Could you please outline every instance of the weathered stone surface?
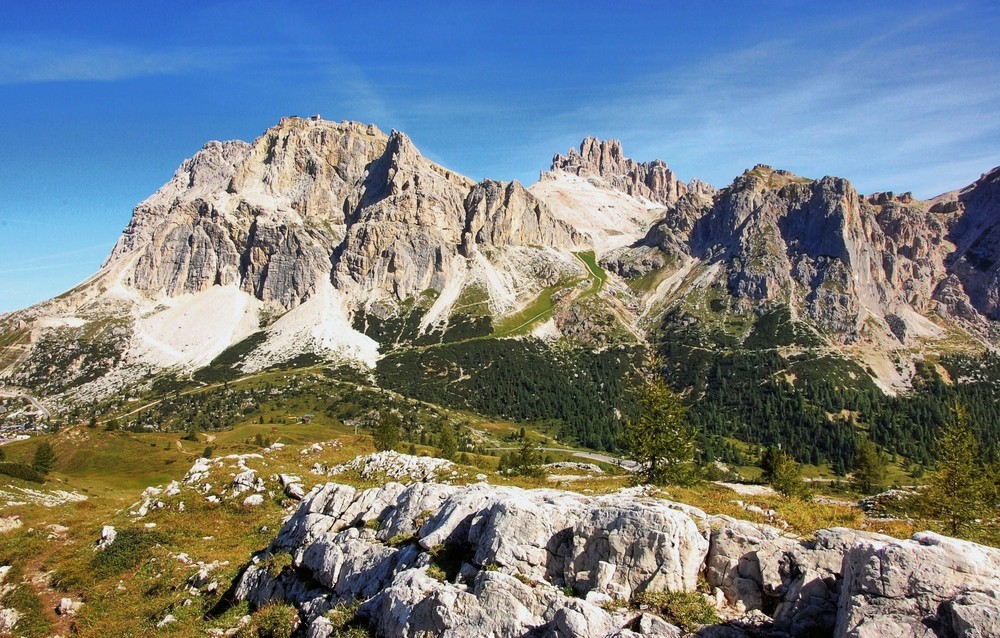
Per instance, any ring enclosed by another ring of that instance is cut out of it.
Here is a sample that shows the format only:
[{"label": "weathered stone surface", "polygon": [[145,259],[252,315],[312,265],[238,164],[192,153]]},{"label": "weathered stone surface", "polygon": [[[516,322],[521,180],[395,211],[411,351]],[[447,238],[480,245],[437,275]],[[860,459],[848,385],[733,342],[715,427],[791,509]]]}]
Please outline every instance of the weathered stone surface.
[{"label": "weathered stone surface", "polygon": [[770,616],[774,629],[792,636],[800,635],[850,637],[885,636],[996,635],[1000,630],[1000,609],[995,593],[1000,585],[1000,551],[924,532],[907,541],[845,529],[820,530],[815,540],[806,544],[782,537],[776,529],[721,517],[712,517],[712,542],[706,563],[706,576],[710,586],[717,587],[738,610],[760,610]]},{"label": "weathered stone surface", "polygon": [[[648,589],[692,590],[709,543],[691,517],[701,512],[647,497],[635,490],[595,498],[553,490],[525,490],[481,484],[462,487],[420,482],[406,487],[393,483],[360,492],[348,486],[329,484],[312,489],[286,524],[268,552],[291,552],[293,569],[274,574],[262,565],[247,569],[237,587],[238,596],[259,605],[281,597],[297,602],[310,622],[336,603],[359,599],[369,601],[361,608],[376,630],[387,635],[418,635],[422,630],[437,635],[519,635],[586,636],[611,634],[622,628],[628,619],[611,614],[593,603],[567,596],[561,588],[568,585],[579,595],[628,598],[633,592]],[[440,560],[454,581],[446,584],[427,576],[427,566]],[[312,582],[322,589],[309,590]]]},{"label": "weathered stone surface", "polygon": [[946,257],[946,263],[959,282],[963,293],[977,312],[992,320],[1000,320],[1000,227],[997,212],[1000,208],[1000,166],[983,175],[979,180],[959,194],[956,207],[961,211],[960,217],[950,226],[948,239],[955,243],[955,250]]},{"label": "weathered stone surface", "polygon": [[428,635],[458,637],[537,635],[567,637],[605,636],[613,632],[623,621],[598,607],[579,600],[565,597],[561,592],[546,584],[527,584],[508,575],[497,572],[480,572],[469,587],[442,584],[432,579],[422,570],[409,570],[399,574],[393,584],[362,607],[361,613],[372,619],[376,633],[388,636],[411,636]]},{"label": "weathered stone surface", "polygon": [[648,501],[603,498],[597,507],[588,508],[572,529],[572,557],[567,566],[567,578],[580,591],[596,590],[622,599],[628,599],[636,591],[690,591],[694,589],[708,545],[689,516],[671,508]]},{"label": "weathered stone surface", "polygon": [[998,600],[998,592],[973,592],[958,595],[950,603],[948,614],[952,630],[958,638],[985,638],[996,635],[1000,629],[1000,600]]},{"label": "weathered stone surface", "polygon": [[902,541],[886,537],[861,539],[850,547],[843,559],[843,582],[835,636],[848,638],[894,635],[910,638],[953,634],[967,636],[1000,634],[999,611],[995,592],[1000,591],[1000,550],[927,532],[914,535],[914,540]]},{"label": "weathered stone surface", "polygon": [[778,569],[796,544],[794,540],[783,537],[780,530],[762,525],[757,525],[723,516],[718,516],[711,519],[713,527],[705,571],[706,579],[710,587],[721,589],[729,603],[742,610],[761,609],[772,612],[783,593],[783,582]]},{"label": "weathered stone surface", "polygon": [[[323,636],[330,626],[320,618],[335,605],[364,600],[360,613],[380,635],[511,636],[681,636],[680,630],[654,615],[609,612],[600,605],[647,590],[693,591],[702,571],[728,622],[701,630],[699,635],[726,638],[750,636],[878,637],[991,636],[1000,633],[1000,550],[923,532],[908,542],[848,529],[821,530],[808,542],[784,536],[779,530],[648,497],[641,488],[595,497],[553,490],[528,490],[479,484],[460,487],[430,483],[394,484],[362,491],[331,483],[312,489],[258,563],[247,569],[236,586],[237,598],[259,605],[281,598],[297,604],[309,635]],[[291,566],[276,571],[268,566],[283,551],[292,554]]]},{"label": "weathered stone surface", "polygon": [[[664,162],[657,160],[640,164],[624,156],[621,143],[617,140],[602,141],[592,137],[584,138],[579,149],[570,149],[567,155],[556,154],[553,158],[551,170],[560,170],[577,175],[599,177],[614,188],[628,194],[664,204],[672,204],[688,191],[688,185],[680,182]],[[698,181],[694,187],[704,192],[712,187]]]}]

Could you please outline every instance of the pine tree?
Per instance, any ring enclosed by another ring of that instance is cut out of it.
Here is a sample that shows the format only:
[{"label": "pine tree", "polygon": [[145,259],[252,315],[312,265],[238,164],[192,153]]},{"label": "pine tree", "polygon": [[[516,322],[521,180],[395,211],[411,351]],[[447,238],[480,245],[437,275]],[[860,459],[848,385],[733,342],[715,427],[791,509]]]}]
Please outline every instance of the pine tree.
[{"label": "pine tree", "polygon": [[886,458],[871,440],[863,436],[859,441],[855,452],[851,482],[852,487],[863,494],[872,494],[880,491],[884,486],[888,473]]},{"label": "pine tree", "polygon": [[929,517],[939,522],[947,533],[954,536],[966,536],[975,531],[977,519],[990,509],[990,498],[993,488],[985,465],[981,463],[979,447],[968,421],[964,407],[955,406],[951,423],[942,429],[936,443],[936,461],[920,499],[924,510]]},{"label": "pine tree", "polygon": [[801,476],[801,468],[798,463],[782,450],[775,447],[768,447],[762,455],[760,465],[763,471],[763,479],[778,492],[788,497],[809,498],[809,490]]},{"label": "pine tree", "polygon": [[453,461],[457,453],[457,445],[454,430],[450,424],[444,423],[441,427],[441,431],[439,441],[439,457]]},{"label": "pine tree", "polygon": [[623,445],[628,457],[639,464],[638,478],[643,482],[657,485],[670,484],[690,484],[698,479],[696,460],[695,434],[685,420],[687,409],[681,402],[679,396],[669,388],[661,378],[646,382],[643,388],[635,393],[637,412],[635,417],[626,419],[623,435]]},{"label": "pine tree", "polygon": [[54,450],[49,442],[42,442],[36,447],[32,463],[32,468],[42,474],[46,474],[50,471],[55,458]]},{"label": "pine tree", "polygon": [[380,451],[386,451],[394,449],[399,443],[400,437],[400,426],[398,417],[390,412],[386,411],[386,413],[379,418],[373,429],[373,443],[376,449]]}]

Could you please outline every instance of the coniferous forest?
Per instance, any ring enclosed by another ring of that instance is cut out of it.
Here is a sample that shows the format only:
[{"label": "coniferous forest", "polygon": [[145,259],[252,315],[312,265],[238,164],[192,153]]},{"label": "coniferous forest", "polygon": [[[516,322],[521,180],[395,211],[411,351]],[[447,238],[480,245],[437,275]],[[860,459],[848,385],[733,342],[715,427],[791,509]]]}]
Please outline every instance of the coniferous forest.
[{"label": "coniferous forest", "polygon": [[[934,363],[918,362],[911,392],[889,397],[876,386],[863,368],[848,360],[810,350],[822,344],[816,335],[788,321],[782,310],[760,317],[747,337],[740,342],[721,331],[713,331],[677,312],[667,315],[660,330],[657,349],[663,377],[688,403],[687,419],[698,433],[702,459],[744,464],[750,461],[734,440],[762,447],[779,445],[797,461],[817,465],[828,463],[837,474],[845,474],[851,469],[859,437],[866,435],[884,450],[901,458],[917,473],[932,462],[934,440],[957,404],[963,406],[986,454],[995,459],[1000,431],[1000,407],[994,399],[1000,383],[1000,356],[947,356]],[[637,386],[643,358],[642,348],[621,346],[602,350],[552,346],[533,340],[476,339],[396,352],[379,362],[377,372],[380,384],[415,398],[510,419],[548,423],[554,437],[601,450],[620,451],[621,414],[628,414],[633,402],[628,393]],[[946,383],[939,370],[943,369],[954,382]]]},{"label": "coniferous forest", "polygon": [[[814,337],[787,323],[765,316],[741,345],[722,333],[712,333],[674,313],[664,320],[659,349],[665,377],[676,390],[686,393],[690,402],[689,419],[703,437],[706,458],[739,463],[744,461],[735,447],[724,443],[723,436],[762,446],[779,445],[797,461],[814,464],[829,463],[837,474],[845,474],[852,465],[859,435],[863,432],[887,452],[900,455],[917,471],[932,462],[934,442],[942,425],[950,421],[953,407],[962,405],[986,455],[995,460],[1000,429],[1000,405],[995,399],[1000,383],[1000,357],[994,354],[945,356],[936,363],[917,362],[912,391],[896,396],[885,395],[857,363],[829,355],[803,354],[786,357],[779,346],[796,346],[805,350],[817,344]],[[945,383],[937,366],[945,370],[954,383]]]}]

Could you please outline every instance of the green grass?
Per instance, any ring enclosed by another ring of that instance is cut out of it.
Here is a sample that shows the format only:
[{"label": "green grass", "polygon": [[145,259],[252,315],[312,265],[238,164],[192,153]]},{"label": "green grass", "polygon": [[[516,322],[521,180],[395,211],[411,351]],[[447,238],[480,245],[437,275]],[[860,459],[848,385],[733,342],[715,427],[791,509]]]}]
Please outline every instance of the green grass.
[{"label": "green grass", "polygon": [[148,434],[140,435],[123,432],[106,432],[100,428],[86,428],[77,426],[69,429],[73,436],[64,435],[39,437],[6,445],[9,458],[18,458],[28,463],[39,440],[50,440],[57,456],[47,482],[65,482],[71,480],[82,490],[97,492],[141,489],[155,482],[163,482],[175,477],[179,470],[181,475],[196,455],[178,450],[175,442],[179,435],[163,434]]},{"label": "green grass", "polygon": [[460,312],[475,316],[480,315],[489,314],[489,310],[488,306],[489,296],[488,291],[480,285],[469,285],[463,289],[453,305],[453,313],[458,313]]},{"label": "green grass", "polygon": [[638,294],[649,293],[655,290],[669,275],[669,269],[666,267],[653,270],[642,275],[628,280],[627,284],[632,291]]},{"label": "green grass", "polygon": [[583,251],[574,253],[587,267],[590,272],[590,276],[592,280],[592,285],[589,292],[593,294],[600,291],[607,279],[607,274],[597,263],[594,251]]},{"label": "green grass", "polygon": [[[493,336],[498,337],[518,336],[529,333],[532,327],[549,319],[554,311],[555,302],[554,298],[559,292],[570,289],[581,282],[584,278],[573,278],[545,288],[531,303],[519,312],[499,320],[496,324]],[[574,253],[584,264],[588,270],[588,276],[592,283],[590,288],[580,296],[578,300],[597,293],[601,290],[607,278],[607,273],[598,265],[593,251]]]},{"label": "green grass", "polygon": [[151,557],[151,551],[153,547],[169,542],[169,538],[164,533],[141,529],[124,529],[118,531],[116,539],[109,547],[96,553],[90,562],[90,566],[96,578],[104,578],[121,575],[124,571],[133,569],[145,560]]},{"label": "green grass", "polygon": [[498,337],[516,336],[530,332],[531,326],[548,320],[552,315],[555,303],[553,298],[556,293],[569,289],[578,284],[583,279],[570,279],[546,288],[527,306],[519,312],[499,320],[496,324],[493,336]]},{"label": "green grass", "polygon": [[666,619],[672,624],[680,627],[687,632],[695,632],[701,625],[717,624],[720,619],[714,607],[699,592],[653,592],[647,591],[636,594],[631,602],[638,607],[648,607]]}]

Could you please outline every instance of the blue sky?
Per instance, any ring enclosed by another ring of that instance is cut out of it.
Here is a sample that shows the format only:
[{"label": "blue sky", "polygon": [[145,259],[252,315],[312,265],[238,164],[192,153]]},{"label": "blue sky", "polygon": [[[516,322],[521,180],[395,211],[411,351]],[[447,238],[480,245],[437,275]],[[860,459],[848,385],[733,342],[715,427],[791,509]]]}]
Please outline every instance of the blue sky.
[{"label": "blue sky", "polygon": [[965,185],[1000,161],[1000,8],[993,2],[938,3],[800,2],[409,2],[55,2],[5,3],[0,32],[0,313],[64,292],[97,269],[138,203],[169,178],[179,163],[211,139],[253,139],[285,114],[359,120],[406,132],[426,156],[468,176],[533,182],[555,152],[564,152],[587,135],[622,139],[626,154],[639,160],[665,159],[683,179],[697,177],[721,187],[755,163],[766,163],[810,177],[832,174],[850,178],[861,192],[911,190],[924,198]]}]

